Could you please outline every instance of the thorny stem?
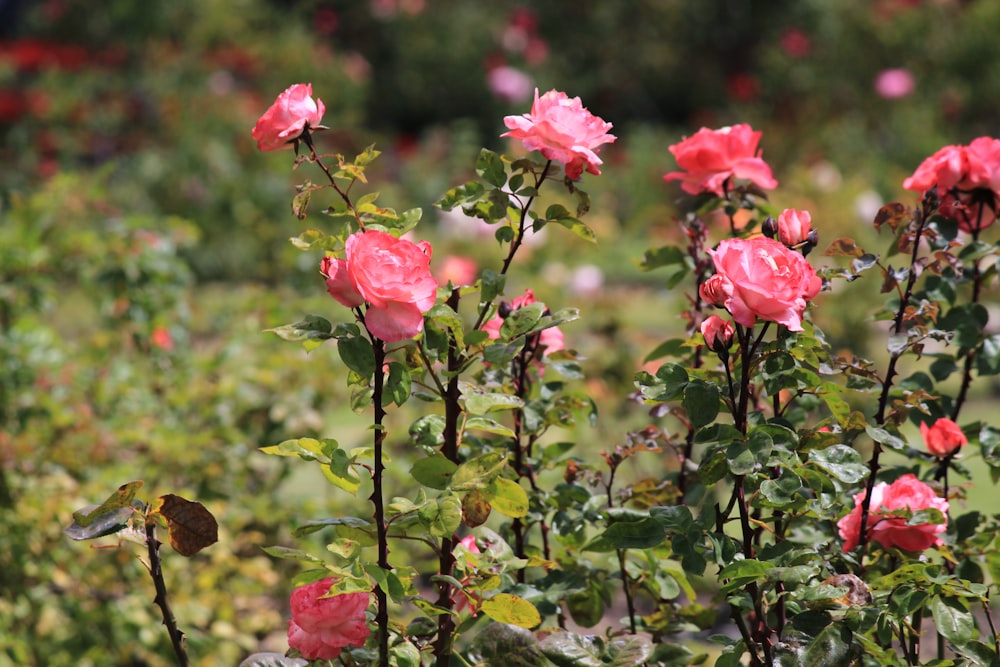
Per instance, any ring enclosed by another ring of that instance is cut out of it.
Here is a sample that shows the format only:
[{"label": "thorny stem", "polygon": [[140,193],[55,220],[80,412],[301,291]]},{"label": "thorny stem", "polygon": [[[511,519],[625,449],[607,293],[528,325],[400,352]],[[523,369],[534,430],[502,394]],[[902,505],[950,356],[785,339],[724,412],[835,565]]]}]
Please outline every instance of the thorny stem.
[{"label": "thorny stem", "polygon": [[[966,399],[972,380],[972,368],[975,358],[976,347],[966,353],[963,370],[961,386],[954,405],[951,417],[952,421],[957,421],[960,412]],[[982,285],[982,274],[978,260],[973,260],[973,285],[971,299],[971,303],[975,304],[979,302]],[[973,243],[977,243],[984,210],[985,203],[979,203],[977,221],[972,233]]]},{"label": "thorny stem", "polygon": [[[373,503],[378,545],[378,566],[387,572],[391,571],[388,559],[388,528],[385,517],[383,486],[383,475],[385,468],[382,454],[385,435],[383,424],[386,413],[382,403],[384,383],[385,342],[372,335],[372,344],[375,360],[375,367],[373,391],[374,417],[374,450],[373,491],[370,499]],[[389,667],[389,634],[388,601],[387,594],[377,583],[374,589],[377,603],[376,622],[378,633],[379,663],[381,667]]]},{"label": "thorny stem", "polygon": [[187,667],[189,663],[184,644],[184,634],[178,627],[174,616],[169,606],[166,587],[163,576],[159,554],[160,543],[155,537],[156,524],[155,519],[147,518],[146,523],[146,539],[149,562],[148,569],[153,580],[156,592],[154,603],[160,607],[163,619],[163,623],[166,627],[176,656],[179,667]]},{"label": "thorny stem", "polygon": [[[917,227],[912,243],[910,267],[906,288],[900,300],[899,307],[893,321],[893,335],[899,335],[902,330],[905,312],[911,298],[918,273],[916,269],[920,241],[927,217],[924,211],[918,211]],[[881,443],[875,441],[869,467],[865,496],[862,501],[859,528],[859,548],[863,551],[867,543],[867,527],[872,495],[879,466],[879,459],[882,449]],[[882,426],[885,422],[885,415],[893,379],[896,373],[896,364],[903,353],[899,352],[891,355],[884,379],[877,410],[874,421],[876,425]]]},{"label": "thorny stem", "polygon": [[[526,338],[524,345],[513,363],[514,394],[519,398],[524,399],[530,390],[530,364],[538,353],[539,335],[535,334]],[[514,437],[512,441],[514,468],[519,478],[528,478],[533,483],[533,476],[528,458],[530,453],[522,442],[524,413],[522,408],[513,410],[513,425]],[[515,555],[519,558],[526,558],[525,534],[528,528],[518,517],[512,521],[512,529],[515,539]],[[519,583],[525,583],[525,571],[522,567],[517,574]]]},{"label": "thorny stem", "polygon": [[[637,630],[635,608],[630,584],[631,580],[627,572],[626,565],[626,549],[618,549],[616,550],[622,582],[623,591],[626,602],[629,621],[629,625],[631,634],[636,634]],[[613,487],[617,469],[617,463],[614,461],[609,461],[610,472],[608,481],[605,486],[607,501],[607,506],[610,510],[614,506],[613,499]]]},{"label": "thorny stem", "polygon": [[345,203],[348,209],[351,211],[361,230],[364,230],[365,227],[359,213],[350,198],[347,192],[341,189],[332,173],[316,152],[309,129],[307,127],[299,138],[306,144],[310,151],[309,160],[317,164],[327,177],[331,185]]},{"label": "thorny stem", "polygon": [[[453,463],[458,464],[459,422],[461,415],[458,369],[460,365],[459,352],[453,337],[448,344],[447,367],[450,376],[446,388],[439,386],[445,406],[445,422],[443,436],[442,454]],[[447,611],[438,616],[438,631],[434,646],[434,653],[438,667],[447,667],[451,662],[453,636],[455,629],[455,618],[450,612],[453,608],[452,587],[447,581],[439,581],[437,606]],[[441,539],[439,555],[439,571],[441,575],[452,576],[455,560],[453,550],[456,541],[453,536]],[[457,312],[459,302],[459,290],[454,288],[447,301],[447,305]]]}]

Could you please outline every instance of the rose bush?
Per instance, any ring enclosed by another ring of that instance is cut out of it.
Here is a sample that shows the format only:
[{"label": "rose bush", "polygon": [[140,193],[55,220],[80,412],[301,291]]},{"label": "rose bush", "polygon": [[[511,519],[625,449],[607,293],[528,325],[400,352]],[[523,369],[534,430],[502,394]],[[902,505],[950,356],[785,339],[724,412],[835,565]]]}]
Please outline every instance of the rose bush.
[{"label": "rose bush", "polygon": [[369,604],[369,594],[361,592],[339,594],[327,597],[334,579],[326,579],[296,588],[290,596],[291,616],[288,631],[288,644],[310,660],[332,660],[339,656],[343,648],[350,646],[363,646],[370,634],[365,613]]},{"label": "rose bush", "polygon": [[350,235],[345,245],[345,260],[326,256],[321,262],[321,273],[325,277],[328,291],[342,305],[352,308],[368,303],[364,316],[365,325],[373,335],[387,342],[394,342],[414,337],[423,330],[423,316],[434,304],[438,285],[429,268],[432,250],[428,242],[415,243],[384,232],[374,230]]},{"label": "rose bush", "polygon": [[[897,547],[905,551],[918,552],[942,543],[941,535],[947,530],[948,501],[938,496],[932,488],[912,474],[906,474],[890,484],[881,481],[873,487],[867,524],[867,539],[878,543],[887,548]],[[843,547],[844,553],[853,549],[860,543],[862,505],[866,495],[865,490],[854,495],[855,506],[853,510],[838,521],[839,534],[845,541]],[[914,513],[927,509],[938,510],[944,517],[942,521],[911,524],[910,518]]]},{"label": "rose bush", "polygon": [[[538,345],[542,348],[544,356],[565,348],[565,341],[564,334],[558,327],[549,327],[538,333]],[[532,289],[526,289],[523,295],[515,298],[510,302],[505,310],[509,312],[538,302]],[[505,318],[498,314],[484,324],[483,329],[492,340],[500,339],[500,330]]]},{"label": "rose bush", "polygon": [[921,422],[920,429],[927,451],[936,457],[944,457],[953,453],[968,443],[967,438],[957,423],[947,418],[939,418],[930,426],[925,422]]},{"label": "rose bush", "polygon": [[757,319],[780,323],[792,331],[802,331],[801,322],[807,303],[821,290],[822,282],[815,270],[800,254],[771,239],[756,237],[748,239],[725,239],[716,249],[708,251],[712,258],[718,278],[714,278],[711,303],[724,299],[722,304],[732,315],[736,322],[746,327],[752,327]]},{"label": "rose bush", "polygon": [[584,170],[592,174],[599,175],[602,161],[598,156],[601,146],[615,141],[616,137],[608,133],[612,125],[593,115],[583,106],[580,98],[570,98],[564,93],[552,89],[540,97],[536,88],[534,102],[530,113],[518,116],[514,115],[505,117],[504,123],[510,130],[501,136],[521,140],[527,150],[539,150],[545,158],[563,164],[567,178],[576,180],[581,177]]},{"label": "rose bush", "polygon": [[775,189],[778,184],[774,178],[770,167],[760,156],[761,152],[758,147],[762,132],[755,132],[748,124],[740,124],[716,130],[703,128],[690,137],[669,147],[681,171],[670,172],[663,177],[665,181],[679,180],[683,190],[689,194],[712,193],[723,198],[725,190],[731,187],[733,179],[747,180],[765,190]]},{"label": "rose bush", "polygon": [[281,93],[269,109],[260,117],[252,131],[252,135],[261,151],[271,151],[286,148],[308,129],[316,129],[320,127],[325,107],[320,99],[312,100],[312,84],[294,84]]}]

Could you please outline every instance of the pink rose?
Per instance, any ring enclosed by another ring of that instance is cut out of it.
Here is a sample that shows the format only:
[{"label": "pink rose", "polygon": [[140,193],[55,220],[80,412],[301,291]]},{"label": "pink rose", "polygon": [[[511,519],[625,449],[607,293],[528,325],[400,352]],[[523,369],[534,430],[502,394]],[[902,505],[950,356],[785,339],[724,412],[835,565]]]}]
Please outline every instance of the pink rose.
[{"label": "pink rose", "polygon": [[711,315],[702,322],[700,329],[707,345],[711,350],[717,353],[722,353],[727,351],[731,345],[735,334],[735,330],[732,323],[715,315]]},{"label": "pink rose", "polygon": [[811,230],[811,216],[809,212],[792,209],[785,209],[779,216],[777,222],[777,236],[779,241],[786,246],[791,247],[797,246],[807,241]]},{"label": "pink rose", "polygon": [[[539,345],[544,348],[544,356],[564,348],[564,333],[557,327],[550,327],[539,332]],[[503,323],[503,318],[498,314],[483,325],[482,329],[489,335],[490,339],[500,339],[500,329]],[[526,289],[524,295],[513,299],[510,304],[510,309],[512,310],[535,303],[536,299],[532,290]]]},{"label": "pink rose", "polygon": [[935,187],[941,199],[939,209],[942,214],[957,221],[959,228],[969,234],[984,229],[993,223],[1000,208],[1000,140],[989,137],[979,137],[966,146],[945,146],[923,161],[912,176],[904,180],[903,187],[908,190],[925,193]]},{"label": "pink rose", "polygon": [[774,189],[779,184],[773,177],[770,167],[761,159],[758,144],[762,133],[753,131],[747,123],[715,130],[703,128],[693,135],[669,147],[682,171],[668,173],[663,177],[665,181],[680,180],[682,190],[694,195],[709,191],[720,197],[724,196],[724,187],[729,179],[747,179],[763,189]]},{"label": "pink rose", "polygon": [[746,239],[735,238],[722,241],[716,249],[710,251],[718,275],[723,277],[721,292],[732,291],[723,304],[737,323],[747,327],[753,326],[757,319],[778,322],[792,331],[802,331],[801,320],[807,304],[821,289],[822,282],[811,265],[800,255],[776,241],[763,237]]},{"label": "pink rose", "polygon": [[968,440],[957,423],[947,418],[940,418],[931,427],[924,423],[920,423],[920,430],[928,452],[938,457],[944,457],[953,453],[958,449],[967,444]]},{"label": "pink rose", "polygon": [[290,647],[298,650],[304,658],[311,660],[331,660],[337,658],[345,646],[363,646],[370,634],[365,614],[369,604],[369,594],[364,592],[348,593],[326,597],[333,582],[331,578],[296,588],[291,595],[290,602],[292,618],[289,622],[288,641]]},{"label": "pink rose", "polygon": [[724,307],[727,300],[731,298],[733,293],[733,286],[722,274],[714,274],[707,279],[699,288],[699,294],[704,302],[711,305],[719,307]]},{"label": "pink rose", "polygon": [[435,304],[438,283],[430,273],[431,245],[425,241],[416,244],[380,231],[367,231],[350,235],[345,244],[345,259],[323,258],[320,271],[326,279],[328,292],[341,304],[351,308],[367,303],[368,307],[365,313],[365,324],[370,333],[386,342],[394,342],[411,338],[423,330],[423,315]]},{"label": "pink rose", "polygon": [[252,136],[257,142],[260,151],[269,151],[281,149],[302,135],[306,129],[320,127],[325,107],[321,100],[312,100],[312,84],[295,84],[280,94],[272,105],[257,122],[252,131]]},{"label": "pink rose", "polygon": [[593,115],[583,106],[579,98],[568,98],[565,93],[552,90],[539,97],[536,88],[534,102],[530,113],[522,116],[506,116],[503,123],[511,130],[500,136],[520,139],[527,150],[539,150],[545,158],[562,163],[567,177],[571,179],[580,179],[585,168],[588,173],[599,175],[602,161],[597,154],[603,144],[614,142],[617,137],[607,133],[613,125]]},{"label": "pink rose", "polygon": [[[901,477],[891,484],[879,483],[873,487],[867,523],[868,539],[888,548],[897,547],[906,551],[917,552],[942,543],[939,535],[947,529],[948,501],[937,496],[934,490],[910,473]],[[867,493],[863,490],[854,496],[855,508],[838,521],[839,534],[845,540],[844,553],[848,552],[860,543],[860,522],[862,504]],[[892,516],[892,513],[907,510],[913,513],[927,509],[936,509],[946,516],[944,522],[939,524],[931,523],[908,525],[908,518],[901,516]]]}]

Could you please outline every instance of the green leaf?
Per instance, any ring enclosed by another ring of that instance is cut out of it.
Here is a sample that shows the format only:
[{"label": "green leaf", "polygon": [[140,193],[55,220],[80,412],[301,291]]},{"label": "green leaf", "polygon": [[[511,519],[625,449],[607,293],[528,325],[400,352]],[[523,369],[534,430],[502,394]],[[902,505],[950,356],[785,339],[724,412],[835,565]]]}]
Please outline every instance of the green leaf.
[{"label": "green leaf", "polygon": [[723,568],[719,573],[719,578],[730,580],[722,586],[722,592],[730,592],[752,582],[763,580],[773,568],[773,564],[753,559],[743,559],[730,564]]},{"label": "green leaf", "polygon": [[269,455],[290,457],[295,456],[307,461],[318,461],[322,463],[330,463],[330,452],[337,448],[338,444],[336,440],[328,439],[321,441],[311,438],[300,438],[283,441],[277,445],[263,447],[258,450]]},{"label": "green leaf", "polygon": [[561,630],[545,638],[541,643],[540,648],[546,657],[559,667],[603,667],[604,663],[602,659],[604,646],[602,637],[592,636],[583,636]]},{"label": "green leaf", "polygon": [[930,601],[930,607],[934,620],[936,630],[949,641],[959,645],[977,639],[978,635],[972,614],[967,610],[961,607],[958,602],[935,597]]},{"label": "green leaf", "polygon": [[479,176],[488,183],[496,188],[499,188],[506,184],[506,172],[501,158],[494,152],[487,149],[483,148],[476,160],[476,171]]},{"label": "green leaf", "polygon": [[75,521],[63,530],[64,534],[76,541],[94,539],[115,533],[127,527],[130,520],[140,508],[135,508],[131,506],[114,509],[91,516],[91,512],[96,511],[101,506],[91,505],[75,513],[86,513],[89,517],[86,527]]},{"label": "green leaf", "polygon": [[684,397],[682,403],[693,426],[699,428],[714,421],[719,411],[719,387],[699,379],[689,381],[684,390]]},{"label": "green leaf", "polygon": [[399,362],[393,361],[388,364],[388,374],[386,378],[384,386],[383,405],[387,405],[390,401],[398,406],[402,406],[407,401],[411,394],[412,385],[410,373],[406,366]]},{"label": "green leaf", "polygon": [[618,521],[613,523],[597,538],[583,549],[589,551],[606,551],[631,548],[640,549],[647,549],[655,547],[663,543],[666,539],[666,535],[663,525],[660,520],[651,517],[638,521]]},{"label": "green leaf", "polygon": [[522,518],[526,516],[529,508],[529,498],[524,488],[514,481],[501,477],[497,477],[488,486],[485,494],[490,505],[498,512],[512,518]]},{"label": "green leaf", "polygon": [[438,498],[430,499],[419,507],[417,514],[421,522],[430,532],[433,537],[451,537],[460,525],[462,517],[461,501],[457,496],[449,494]]},{"label": "green leaf", "polygon": [[127,510],[128,516],[132,514],[131,504],[139,488],[145,483],[139,479],[122,485],[103,502],[99,505],[92,506],[73,512],[73,517],[75,524],[82,528],[86,528],[99,520],[103,523],[107,521],[107,515],[123,510]]},{"label": "green leaf", "polygon": [[514,409],[523,407],[524,401],[515,395],[497,392],[490,392],[470,383],[460,382],[461,400],[466,411],[474,415],[482,415],[492,411]]},{"label": "green leaf", "polygon": [[851,662],[852,633],[845,623],[834,622],[822,630],[806,648],[802,655],[800,664],[812,667],[843,667]]},{"label": "green leaf", "polygon": [[274,333],[284,340],[303,343],[308,351],[317,347],[325,340],[333,337],[332,333],[333,327],[329,320],[317,315],[307,315],[304,319],[291,324],[264,330]]},{"label": "green leaf", "polygon": [[355,372],[362,378],[372,378],[375,371],[375,357],[371,342],[360,336],[349,335],[338,338],[337,348],[339,355],[347,367]]},{"label": "green leaf", "polygon": [[568,229],[580,238],[591,243],[596,243],[597,239],[593,229],[577,218],[565,217],[551,221]]},{"label": "green leaf", "polygon": [[827,472],[840,481],[849,484],[855,484],[866,478],[869,472],[868,467],[862,462],[861,455],[853,449],[845,445],[837,444],[822,450],[814,450],[809,453],[809,461]]},{"label": "green leaf", "polygon": [[466,421],[464,426],[466,431],[473,430],[482,431],[508,437],[514,437],[515,433],[512,429],[494,420],[487,417],[477,416],[471,416]]},{"label": "green leaf", "polygon": [[686,254],[680,247],[672,245],[654,249],[647,250],[639,266],[644,271],[648,271],[663,266],[667,266],[680,264],[686,267]]},{"label": "green leaf", "polygon": [[465,491],[473,489],[486,489],[494,479],[498,477],[506,465],[506,457],[500,452],[491,452],[471,459],[461,464],[452,476],[450,487],[453,491]]},{"label": "green leaf", "polygon": [[440,454],[435,454],[428,457],[417,460],[411,468],[410,473],[418,483],[433,489],[442,490],[447,489],[454,473],[459,466]]},{"label": "green leaf", "polygon": [[303,550],[278,546],[262,547],[264,552],[273,557],[284,559],[301,561],[316,564],[321,564],[324,562],[315,556]]},{"label": "green leaf", "polygon": [[360,477],[353,468],[354,460],[343,450],[338,448],[332,451],[329,464],[322,467],[323,474],[331,483],[353,495],[359,490],[361,481]]},{"label": "green leaf", "polygon": [[477,201],[486,191],[483,185],[475,180],[461,185],[447,191],[443,197],[434,204],[443,210],[448,211],[459,205],[464,203]]},{"label": "green leaf", "polygon": [[502,593],[482,602],[481,609],[487,616],[495,621],[529,629],[535,627],[541,623],[541,617],[536,607],[531,603],[516,595]]}]

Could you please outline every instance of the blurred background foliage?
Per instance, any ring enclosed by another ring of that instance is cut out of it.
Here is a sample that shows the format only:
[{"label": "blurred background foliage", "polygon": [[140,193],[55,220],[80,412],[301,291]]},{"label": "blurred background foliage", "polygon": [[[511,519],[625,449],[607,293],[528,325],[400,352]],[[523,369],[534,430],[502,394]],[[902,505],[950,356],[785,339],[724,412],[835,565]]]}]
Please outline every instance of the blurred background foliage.
[{"label": "blurred background foliage", "polygon": [[[72,511],[131,479],[145,479],[147,497],[173,492],[205,502],[221,520],[222,542],[193,560],[165,558],[176,611],[199,664],[233,664],[257,648],[283,650],[289,565],[265,557],[260,546],[286,543],[296,519],[357,511],[349,502],[255,449],[300,435],[361,439],[365,427],[347,410],[340,362],[325,348],[307,355],[260,331],[331,308],[316,272],[317,257],[294,250],[286,240],[304,230],[288,209],[294,183],[310,175],[290,172],[292,155],[258,155],[248,131],[280,90],[306,80],[328,107],[321,147],[350,155],[375,142],[384,154],[369,173],[388,206],[426,208],[420,235],[434,240],[436,259],[457,252],[491,267],[498,259],[473,222],[439,214],[428,206],[448,188],[468,178],[480,145],[504,150],[502,116],[527,111],[533,90],[562,89],[614,124],[619,141],[605,150],[604,176],[584,180],[595,201],[589,221],[601,239],[595,248],[550,230],[529,249],[508,293],[532,286],[552,306],[581,305],[585,321],[567,330],[568,342],[587,357],[588,388],[606,416],[588,439],[613,444],[640,414],[623,401],[644,354],[683,324],[659,316],[684,296],[666,293],[661,277],[636,268],[645,248],[674,240],[674,189],[660,178],[675,167],[666,147],[700,128],[747,121],[764,133],[763,152],[782,185],[771,198],[776,207],[809,208],[823,240],[849,235],[871,244],[870,220],[881,203],[904,197],[900,184],[922,159],[941,146],[998,134],[1000,3],[988,0],[572,0],[467,2],[460,0],[180,0],[160,3],[72,0],[0,0],[0,512],[0,665],[165,665],[170,652],[144,571],[129,548],[93,552],[61,535]],[[847,296],[824,295],[815,315],[837,346],[867,353],[862,301],[880,299],[872,284]],[[884,71],[905,70],[911,84],[886,88]]]}]

